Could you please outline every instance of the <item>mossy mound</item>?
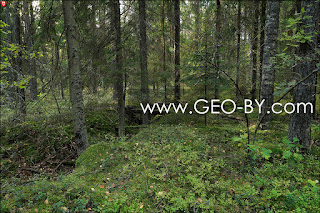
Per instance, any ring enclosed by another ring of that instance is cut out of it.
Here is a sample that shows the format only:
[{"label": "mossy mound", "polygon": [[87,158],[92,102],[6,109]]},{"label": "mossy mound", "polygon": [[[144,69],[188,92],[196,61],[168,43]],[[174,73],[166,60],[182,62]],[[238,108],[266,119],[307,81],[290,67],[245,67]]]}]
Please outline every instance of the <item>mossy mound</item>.
[{"label": "mossy mound", "polygon": [[102,164],[108,156],[110,156],[108,143],[104,142],[99,143],[95,144],[94,144],[88,147],[79,157],[76,161],[76,168],[85,167],[85,168],[90,170],[94,170],[102,166]]}]

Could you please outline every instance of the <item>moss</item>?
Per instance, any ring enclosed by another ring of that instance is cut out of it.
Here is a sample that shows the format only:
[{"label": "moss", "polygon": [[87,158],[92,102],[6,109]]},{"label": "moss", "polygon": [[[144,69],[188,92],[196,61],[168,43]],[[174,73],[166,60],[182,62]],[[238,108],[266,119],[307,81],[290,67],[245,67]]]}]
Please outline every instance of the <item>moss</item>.
[{"label": "moss", "polygon": [[83,167],[93,170],[99,168],[102,164],[105,159],[109,156],[110,156],[109,151],[109,144],[107,143],[96,143],[98,144],[94,144],[87,148],[79,157],[76,162],[76,168]]}]

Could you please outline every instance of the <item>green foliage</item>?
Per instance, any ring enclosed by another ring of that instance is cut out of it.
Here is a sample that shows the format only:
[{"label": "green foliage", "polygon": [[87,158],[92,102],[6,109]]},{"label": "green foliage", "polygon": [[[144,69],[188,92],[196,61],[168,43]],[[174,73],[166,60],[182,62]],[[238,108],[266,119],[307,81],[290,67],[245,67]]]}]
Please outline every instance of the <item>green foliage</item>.
[{"label": "green foliage", "polygon": [[[54,179],[45,179],[37,176],[28,184],[7,183],[2,187],[3,199],[2,209],[10,210],[32,211],[36,209],[41,212],[51,211],[58,212],[83,212],[91,210],[95,212],[147,212],[155,210],[169,212],[195,211],[209,212],[240,211],[244,209],[248,211],[276,211],[316,212],[319,205],[319,161],[313,156],[309,155],[303,156],[303,161],[297,157],[299,145],[286,139],[276,142],[269,139],[260,140],[255,144],[249,146],[246,141],[248,136],[242,133],[240,137],[233,137],[240,132],[234,125],[232,130],[222,122],[215,126],[196,128],[182,124],[173,126],[160,124],[154,125],[144,129],[130,139],[120,141],[115,138],[109,138],[103,142],[92,145],[80,156],[76,163],[76,168],[70,175],[61,175]],[[225,145],[215,142],[219,140],[224,141],[221,137],[221,133],[226,132],[228,128],[230,134],[226,134]],[[248,162],[245,157],[247,150],[252,157]]]}]

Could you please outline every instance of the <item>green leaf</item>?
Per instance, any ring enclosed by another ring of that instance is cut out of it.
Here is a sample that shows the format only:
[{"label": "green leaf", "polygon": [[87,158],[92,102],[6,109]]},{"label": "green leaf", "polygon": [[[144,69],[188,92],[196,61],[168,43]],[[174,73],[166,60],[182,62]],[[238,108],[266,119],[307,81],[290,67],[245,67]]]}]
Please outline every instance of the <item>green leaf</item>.
[{"label": "green leaf", "polygon": [[271,156],[272,151],[263,147],[262,150],[261,155],[262,153],[262,157],[266,159],[267,161]]},{"label": "green leaf", "polygon": [[289,159],[292,155],[291,151],[286,151],[284,152],[283,153],[283,158],[285,159]]},{"label": "green leaf", "polygon": [[303,13],[305,13],[305,8],[303,6],[301,9],[302,14]]},{"label": "green leaf", "polygon": [[294,137],[293,140],[293,142],[298,142],[300,140],[296,137]]},{"label": "green leaf", "polygon": [[236,141],[241,141],[243,139],[239,137],[235,137],[231,140]]}]

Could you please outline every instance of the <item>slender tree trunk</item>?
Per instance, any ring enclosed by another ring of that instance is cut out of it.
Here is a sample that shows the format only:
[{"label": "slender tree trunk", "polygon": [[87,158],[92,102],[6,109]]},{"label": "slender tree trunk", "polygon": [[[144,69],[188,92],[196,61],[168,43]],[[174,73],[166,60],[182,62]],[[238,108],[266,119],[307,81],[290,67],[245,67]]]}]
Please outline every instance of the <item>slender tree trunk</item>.
[{"label": "slender tree trunk", "polygon": [[[34,59],[31,59],[30,64],[30,74],[32,77],[30,80],[30,87],[31,99],[34,100],[38,99],[38,90],[37,77],[37,73],[36,64]],[[33,51],[34,51],[33,45],[34,45],[35,26],[35,20],[34,15],[32,1],[29,5],[30,9],[30,19],[31,21],[30,26],[30,30],[31,38],[30,36],[31,42],[31,46],[30,50]]]},{"label": "slender tree trunk", "polygon": [[216,76],[214,90],[214,95],[215,99],[218,99],[220,95],[219,94],[219,83],[220,85],[219,78],[220,78],[219,76],[221,59],[221,55],[220,51],[221,45],[221,5],[220,0],[216,0],[216,8],[217,6],[216,13],[216,21],[215,25],[216,31],[215,33],[216,37],[216,49],[215,58],[216,72]]},{"label": "slender tree trunk", "polygon": [[[56,40],[54,44],[55,52],[54,50],[55,58],[54,73],[54,74],[56,77],[58,73],[61,74],[59,63],[60,61],[59,46],[58,40],[57,42]],[[59,86],[58,87],[59,89]]]},{"label": "slender tree trunk", "polygon": [[268,1],[267,19],[265,33],[264,56],[262,75],[262,82],[261,99],[265,101],[262,107],[262,112],[260,115],[260,119],[265,113],[265,116],[262,121],[262,128],[267,129],[271,127],[272,123],[272,116],[271,107],[273,104],[273,97],[275,77],[275,69],[274,58],[276,54],[279,23],[280,1],[278,0]]},{"label": "slender tree trunk", "polygon": [[175,0],[174,3],[175,24],[175,73],[174,71],[175,79],[175,84],[174,93],[175,97],[174,98],[176,103],[180,101],[181,94],[180,89],[180,0]]},{"label": "slender tree trunk", "polygon": [[[60,69],[59,74],[60,81],[61,97],[64,101],[65,98],[64,89],[64,80],[63,76],[62,69]],[[64,53],[64,49],[62,49],[61,56],[61,57],[63,61]]]},{"label": "slender tree trunk", "polygon": [[[204,81],[205,79],[204,92],[204,98],[206,101],[208,97],[207,96],[207,92],[208,76],[208,63],[207,63],[209,59],[208,50],[208,34],[209,33],[205,32],[205,77]],[[205,127],[207,124],[207,115],[205,112]]]},{"label": "slender tree trunk", "polygon": [[[8,66],[8,79],[9,87],[8,85],[9,93],[9,101],[8,99],[9,106],[13,108],[14,104],[15,97],[14,86],[14,72],[11,66]],[[12,35],[10,32],[11,26],[10,13],[10,9],[9,5],[5,8],[6,14],[6,24],[8,25],[6,28],[6,40],[7,44],[11,44],[12,40]],[[7,47],[6,49],[6,53],[9,61],[11,62],[12,56],[12,55],[8,49]]]},{"label": "slender tree trunk", "polygon": [[114,0],[113,3],[114,23],[116,38],[116,65],[117,69],[116,78],[116,84],[115,86],[118,103],[119,124],[118,133],[119,137],[121,137],[125,136],[125,109],[124,88],[124,78],[122,65],[122,61],[121,32],[120,10],[120,4],[119,0]]},{"label": "slender tree trunk", "polygon": [[[236,84],[239,88],[240,67],[240,52],[241,42],[240,38],[241,34],[241,2],[242,1],[238,0],[238,4],[237,21],[237,59],[236,76]],[[238,89],[236,87],[236,102],[238,102],[240,98],[240,94]]]},{"label": "slender tree trunk", "polygon": [[63,0],[62,3],[63,7],[64,19],[64,26],[66,30],[67,49],[68,57],[68,67],[70,78],[70,96],[72,107],[73,120],[74,130],[74,140],[77,145],[77,151],[78,157],[88,146],[88,139],[86,127],[85,116],[85,112],[84,108],[82,91],[81,78],[80,64],[79,53],[80,49],[78,41],[78,34],[75,20],[74,15],[73,1]]},{"label": "slender tree trunk", "polygon": [[[145,107],[149,102],[149,90],[148,86],[149,84],[147,60],[148,60],[147,44],[146,23],[146,2],[145,0],[141,0],[137,3],[139,3],[139,12],[140,32],[140,57],[141,77],[141,91],[142,103]],[[144,125],[148,125],[149,123],[149,113],[146,113],[142,115],[142,124]]]},{"label": "slender tree trunk", "polygon": [[264,45],[265,33],[265,29],[266,11],[266,0],[262,0],[261,2],[261,6],[260,23],[260,58],[259,75],[259,102],[261,98],[261,92],[262,74],[263,59],[264,51]]},{"label": "slender tree trunk", "polygon": [[[304,107],[299,107],[299,103],[312,103],[313,99],[312,94],[312,85],[314,82],[314,78],[308,78],[302,83],[297,86],[294,91],[294,95],[293,102],[296,108],[295,112],[291,115],[289,126],[288,137],[291,141],[295,137],[299,139],[299,142],[304,150],[308,150],[311,145],[311,125],[312,115],[313,107],[308,106],[305,111]],[[316,28],[316,18],[318,10],[318,5],[316,0],[307,0],[302,2],[301,7],[305,9],[305,13],[302,14],[303,17],[311,17],[309,18],[302,18],[302,23],[301,27],[304,27],[304,33],[312,35],[311,41],[307,41],[300,44],[298,51],[298,53],[301,59],[298,63],[298,67],[297,81],[301,80],[310,74],[316,67],[315,61],[317,60],[316,55],[315,48],[317,47],[316,34],[315,36]],[[300,111],[298,114],[298,110]]]},{"label": "slender tree trunk", "polygon": [[[94,55],[93,54],[91,58],[92,66],[92,73],[90,74],[91,78],[91,84],[92,92],[93,94],[97,94],[98,85],[97,72],[97,67],[96,56]],[[92,20],[93,40],[96,47],[97,45],[97,41],[96,43],[97,38],[96,21],[96,14],[95,16],[96,10],[96,6],[95,6],[97,2],[95,1],[93,1],[92,4]]]},{"label": "slender tree trunk", "polygon": [[[14,7],[14,26],[15,38],[15,42],[19,49],[18,54],[15,60],[15,68],[17,75],[17,83],[20,85],[20,83],[23,79],[22,66],[22,53],[20,49],[22,48],[20,28],[21,27],[19,10],[20,8],[19,2],[15,2]],[[18,102],[18,106],[19,112],[23,115],[27,114],[26,113],[25,94],[24,85],[23,85],[17,87]]]},{"label": "slender tree trunk", "polygon": [[[29,5],[28,1],[23,1],[24,15],[25,31],[26,49],[29,54],[31,53],[33,44],[32,41],[32,36],[31,23],[29,12]],[[30,57],[28,60],[27,66],[28,68],[28,72],[32,77],[30,80],[30,90],[31,100],[36,100],[37,98],[37,90],[36,75],[34,63],[34,59]]]},{"label": "slender tree trunk", "polygon": [[168,102],[167,101],[167,84],[166,67],[166,48],[165,27],[165,0],[163,0],[162,5],[162,32],[163,48],[163,75],[165,76],[164,79],[164,103]]},{"label": "slender tree trunk", "polygon": [[252,47],[251,51],[252,63],[252,85],[250,95],[251,93],[251,99],[253,103],[256,98],[256,93],[257,75],[257,60],[258,34],[258,27],[259,9],[259,2],[260,1],[256,0],[254,2],[254,23],[253,30]]}]

